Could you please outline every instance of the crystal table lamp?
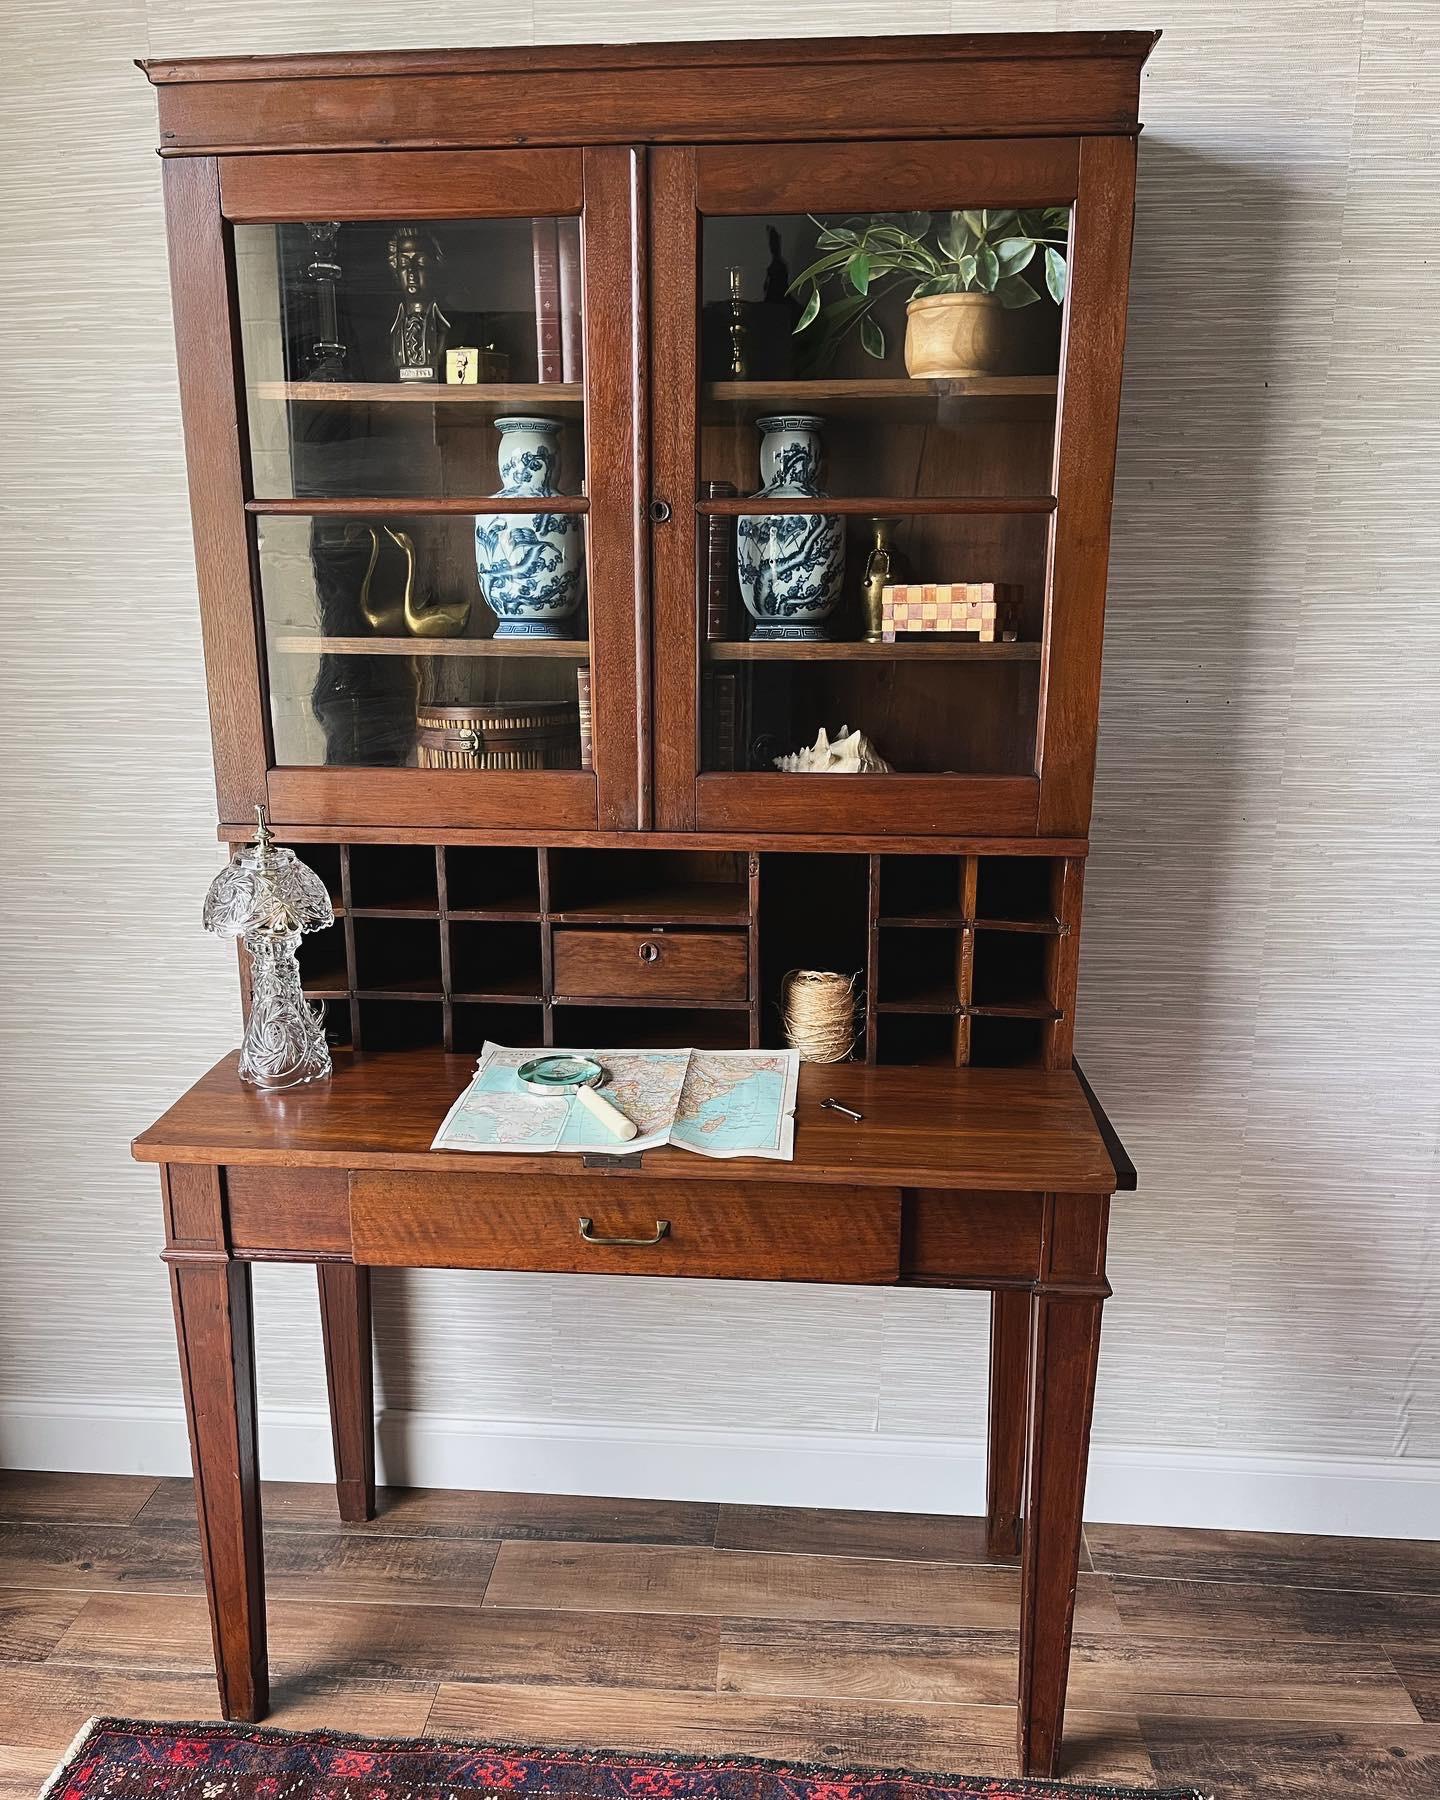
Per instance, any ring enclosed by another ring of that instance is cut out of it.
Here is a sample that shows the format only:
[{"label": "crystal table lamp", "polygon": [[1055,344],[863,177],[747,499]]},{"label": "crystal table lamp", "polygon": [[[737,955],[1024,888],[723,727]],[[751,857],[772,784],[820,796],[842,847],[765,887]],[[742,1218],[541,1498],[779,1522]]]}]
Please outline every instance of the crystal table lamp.
[{"label": "crystal table lamp", "polygon": [[251,972],[250,1009],[238,1066],[241,1079],[263,1089],[282,1089],[331,1075],[332,1064],[323,1029],[323,1006],[313,1007],[304,999],[296,953],[302,934],[332,925],[334,910],[322,880],[287,848],[276,848],[263,808],[258,806],[255,841],[239,849],[211,884],[204,903],[203,926],[220,937],[242,940],[249,955]]}]

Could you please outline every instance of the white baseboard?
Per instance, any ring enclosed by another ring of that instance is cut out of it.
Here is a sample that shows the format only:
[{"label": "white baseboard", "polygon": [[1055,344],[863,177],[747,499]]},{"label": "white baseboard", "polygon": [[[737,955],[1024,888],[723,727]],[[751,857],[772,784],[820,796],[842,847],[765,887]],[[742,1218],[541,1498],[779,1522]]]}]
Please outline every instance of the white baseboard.
[{"label": "white baseboard", "polygon": [[[379,1425],[381,1477],[395,1484],[941,1513],[982,1512],[985,1456],[980,1442],[869,1435],[685,1429],[541,1421],[505,1421],[427,1413],[391,1413]],[[1398,1538],[1440,1539],[1440,1461],[1311,1458],[1095,1445],[1085,1512],[1092,1521]],[[0,1468],[171,1475],[188,1473],[188,1442],[180,1406],[148,1401],[101,1403],[37,1397],[0,1400]],[[322,1481],[332,1479],[327,1412],[267,1406],[261,1417],[261,1463],[268,1479]]]}]

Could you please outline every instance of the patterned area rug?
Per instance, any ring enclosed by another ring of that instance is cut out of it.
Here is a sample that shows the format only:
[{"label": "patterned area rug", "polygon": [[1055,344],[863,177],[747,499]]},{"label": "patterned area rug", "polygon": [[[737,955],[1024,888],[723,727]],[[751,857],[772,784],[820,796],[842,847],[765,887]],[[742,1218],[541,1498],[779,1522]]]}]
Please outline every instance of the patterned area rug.
[{"label": "patterned area rug", "polygon": [[541,1795],[580,1800],[948,1800],[948,1796],[988,1796],[990,1800],[1038,1800],[1047,1795],[1072,1800],[1204,1800],[1192,1790],[1127,1789],[1001,1778],[845,1770],[749,1759],[511,1747],[422,1739],[374,1740],[328,1732],[296,1733],[245,1725],[152,1723],[97,1718],[86,1727],[42,1793],[41,1800],[467,1800],[534,1800]]}]

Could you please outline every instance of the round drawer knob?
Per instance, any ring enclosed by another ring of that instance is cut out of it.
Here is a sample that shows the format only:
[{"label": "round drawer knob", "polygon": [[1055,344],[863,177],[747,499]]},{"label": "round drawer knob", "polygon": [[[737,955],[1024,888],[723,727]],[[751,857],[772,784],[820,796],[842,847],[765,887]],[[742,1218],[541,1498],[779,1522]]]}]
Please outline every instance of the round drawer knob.
[{"label": "round drawer knob", "polygon": [[656,943],[648,940],[641,943],[637,953],[639,958],[643,963],[652,964],[658,961],[661,953],[660,946]]}]

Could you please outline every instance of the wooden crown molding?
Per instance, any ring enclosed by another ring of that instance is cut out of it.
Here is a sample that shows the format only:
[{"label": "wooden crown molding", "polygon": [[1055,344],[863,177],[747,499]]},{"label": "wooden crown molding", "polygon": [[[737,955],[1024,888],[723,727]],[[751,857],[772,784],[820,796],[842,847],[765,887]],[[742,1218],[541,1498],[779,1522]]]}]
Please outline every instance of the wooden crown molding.
[{"label": "wooden crown molding", "polygon": [[718,68],[747,65],[761,58],[773,65],[925,61],[972,62],[1039,56],[1054,59],[1127,57],[1143,65],[1161,36],[1161,31],[1100,31],[942,34],[893,37],[827,37],[763,40],[725,40],[596,45],[579,44],[364,52],[340,52],[135,59],[153,85],[215,81],[356,77],[374,74],[405,75],[617,69],[636,71],[683,66]]},{"label": "wooden crown molding", "polygon": [[[939,35],[882,39],[834,38],[590,46],[552,46],[142,60],[138,65],[158,91],[162,155],[386,148],[457,148],[520,143],[770,141],[832,135],[872,138],[1132,134],[1138,129],[1139,78],[1159,32],[1090,32]],[[888,68],[886,107],[868,106],[876,63]],[[786,70],[786,104],[775,106],[776,73]]]}]

